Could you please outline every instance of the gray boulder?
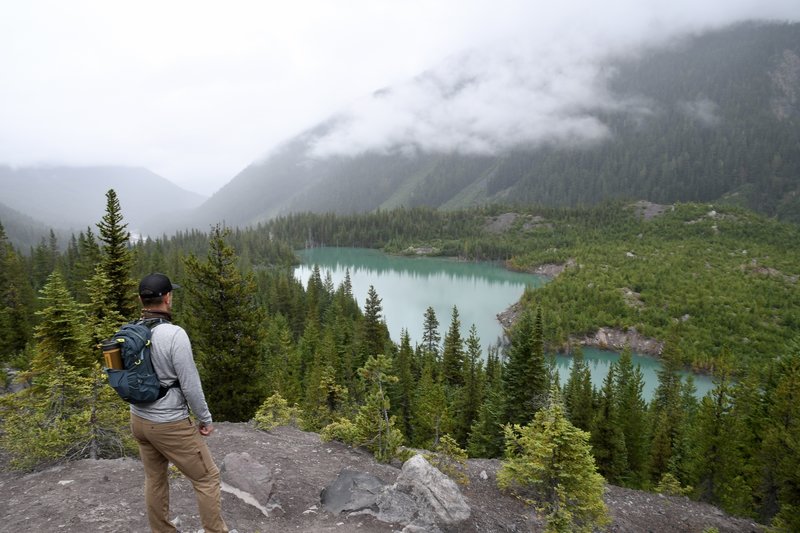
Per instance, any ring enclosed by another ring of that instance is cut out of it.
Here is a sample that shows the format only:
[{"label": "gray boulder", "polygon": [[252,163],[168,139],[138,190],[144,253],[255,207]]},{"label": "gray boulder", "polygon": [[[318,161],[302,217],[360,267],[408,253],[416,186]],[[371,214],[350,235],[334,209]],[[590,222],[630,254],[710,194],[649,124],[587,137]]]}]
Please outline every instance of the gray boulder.
[{"label": "gray boulder", "polygon": [[273,492],[274,483],[271,470],[252,458],[247,452],[226,454],[220,467],[222,482],[222,490],[232,494],[249,504],[257,508],[266,516],[270,516],[270,512],[280,508],[279,502],[274,501]]},{"label": "gray boulder", "polygon": [[384,481],[372,475],[348,469],[343,469],[332,483],[323,489],[320,496],[323,507],[334,514],[371,509],[377,511],[376,499],[386,485]]},{"label": "gray boulder", "polygon": [[438,525],[453,525],[467,520],[472,513],[456,483],[433,466],[419,454],[405,462],[396,483],[384,489],[377,499],[378,509],[377,518],[386,522],[406,524],[414,531],[438,531]]}]

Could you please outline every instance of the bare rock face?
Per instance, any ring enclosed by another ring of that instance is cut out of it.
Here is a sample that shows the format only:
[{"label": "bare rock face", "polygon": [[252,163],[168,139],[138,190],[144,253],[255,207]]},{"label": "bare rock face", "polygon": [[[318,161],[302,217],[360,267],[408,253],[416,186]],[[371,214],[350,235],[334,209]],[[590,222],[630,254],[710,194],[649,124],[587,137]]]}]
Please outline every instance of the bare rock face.
[{"label": "bare rock face", "polygon": [[581,340],[581,344],[597,347],[603,349],[609,349],[617,351],[622,351],[627,345],[635,352],[656,356],[660,355],[663,349],[663,342],[643,336],[637,332],[635,328],[630,328],[626,331],[622,331],[609,328],[600,328],[592,336],[588,336]]},{"label": "bare rock face", "polygon": [[385,489],[377,499],[379,510],[377,517],[382,521],[406,524],[410,529],[406,531],[438,531],[438,525],[453,525],[468,520],[472,513],[456,483],[433,466],[420,455],[415,455],[404,464],[395,484]]}]

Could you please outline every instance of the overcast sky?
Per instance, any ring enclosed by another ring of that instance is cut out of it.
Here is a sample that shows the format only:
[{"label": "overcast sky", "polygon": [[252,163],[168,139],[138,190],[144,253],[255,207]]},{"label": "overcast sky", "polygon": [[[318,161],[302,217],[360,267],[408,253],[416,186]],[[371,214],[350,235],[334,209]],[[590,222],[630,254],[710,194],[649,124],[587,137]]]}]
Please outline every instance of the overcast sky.
[{"label": "overcast sky", "polygon": [[[375,0],[207,1],[0,0],[0,164],[132,165],[146,167],[183,187],[209,196],[250,163],[263,157],[275,146],[332,115],[339,115],[343,126],[317,143],[314,156],[384,149],[396,145],[426,149],[492,152],[519,140],[534,142],[551,139],[582,143],[607,136],[604,125],[574,110],[591,106],[647,111],[641,101],[616,102],[603,92],[606,73],[596,65],[603,55],[633,50],[643,44],[662,42],[681,32],[717,27],[748,18],[800,21],[800,0],[583,0],[561,3],[526,0]],[[712,115],[714,102],[686,102],[687,109]],[[374,92],[388,86],[393,90],[373,97]]]}]

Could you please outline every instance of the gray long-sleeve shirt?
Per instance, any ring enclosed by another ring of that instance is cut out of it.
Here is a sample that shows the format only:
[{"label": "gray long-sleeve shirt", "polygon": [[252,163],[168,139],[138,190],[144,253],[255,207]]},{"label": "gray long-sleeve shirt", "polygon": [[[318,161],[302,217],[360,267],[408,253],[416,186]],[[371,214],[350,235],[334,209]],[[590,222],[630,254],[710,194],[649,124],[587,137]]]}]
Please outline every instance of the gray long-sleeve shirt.
[{"label": "gray long-sleeve shirt", "polygon": [[206,402],[198,372],[193,357],[190,340],[184,329],[179,326],[163,322],[153,328],[151,342],[151,359],[157,375],[162,386],[170,386],[177,378],[181,387],[172,387],[164,397],[150,404],[130,405],[131,412],[140,417],[157,423],[177,421],[189,417],[189,409],[202,424],[210,424],[213,420]]}]

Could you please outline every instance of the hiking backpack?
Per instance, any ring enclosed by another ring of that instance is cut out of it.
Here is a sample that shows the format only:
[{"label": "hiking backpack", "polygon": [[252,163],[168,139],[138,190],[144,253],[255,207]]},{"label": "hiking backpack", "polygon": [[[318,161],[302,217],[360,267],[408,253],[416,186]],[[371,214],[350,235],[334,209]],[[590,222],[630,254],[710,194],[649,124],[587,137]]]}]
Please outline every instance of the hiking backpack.
[{"label": "hiking backpack", "polygon": [[152,329],[160,323],[170,323],[163,319],[140,320],[126,324],[111,338],[102,343],[102,348],[105,356],[109,351],[119,350],[120,368],[112,368],[108,358],[105,370],[108,376],[109,383],[123,400],[132,404],[140,404],[151,403],[165,396],[170,388],[179,386],[177,381],[167,387],[161,386],[151,360],[151,343]]}]

